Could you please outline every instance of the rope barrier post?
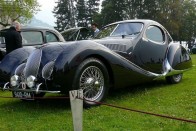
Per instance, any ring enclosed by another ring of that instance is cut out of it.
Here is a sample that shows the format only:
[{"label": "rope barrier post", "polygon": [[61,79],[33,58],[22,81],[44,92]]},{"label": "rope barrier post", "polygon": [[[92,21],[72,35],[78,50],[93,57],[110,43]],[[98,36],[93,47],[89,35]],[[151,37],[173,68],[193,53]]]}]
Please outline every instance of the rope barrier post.
[{"label": "rope barrier post", "polygon": [[72,113],[73,123],[74,131],[82,131],[83,115],[83,100],[80,98],[83,98],[83,90],[73,90],[69,92],[70,97],[70,101]]}]

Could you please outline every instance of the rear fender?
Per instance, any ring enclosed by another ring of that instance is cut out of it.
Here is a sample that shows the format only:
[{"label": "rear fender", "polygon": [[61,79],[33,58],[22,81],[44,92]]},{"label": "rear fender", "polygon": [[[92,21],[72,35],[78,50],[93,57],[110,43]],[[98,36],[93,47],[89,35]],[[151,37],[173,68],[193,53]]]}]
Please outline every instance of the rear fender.
[{"label": "rear fender", "polygon": [[186,50],[182,45],[176,43],[172,43],[172,45],[171,43],[168,49],[167,55],[166,57],[169,63],[174,70],[184,70],[188,69],[192,67],[192,62],[191,57],[190,57],[188,52]]}]

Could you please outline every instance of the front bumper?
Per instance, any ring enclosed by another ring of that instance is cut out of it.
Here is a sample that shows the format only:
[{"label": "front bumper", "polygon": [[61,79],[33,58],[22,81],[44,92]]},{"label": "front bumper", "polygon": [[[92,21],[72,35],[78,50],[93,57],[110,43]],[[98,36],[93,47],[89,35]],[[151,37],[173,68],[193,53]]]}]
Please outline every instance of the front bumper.
[{"label": "front bumper", "polygon": [[52,93],[56,94],[57,93],[61,93],[61,91],[54,91],[44,90],[40,90],[40,88],[42,84],[42,83],[36,85],[36,88],[32,89],[27,89],[19,88],[22,86],[20,86],[16,88],[10,88],[9,83],[8,81],[7,83],[5,83],[3,88],[0,88],[1,89],[4,91],[7,91],[5,90],[9,91],[13,91],[26,92],[32,92],[37,94],[40,93]]}]

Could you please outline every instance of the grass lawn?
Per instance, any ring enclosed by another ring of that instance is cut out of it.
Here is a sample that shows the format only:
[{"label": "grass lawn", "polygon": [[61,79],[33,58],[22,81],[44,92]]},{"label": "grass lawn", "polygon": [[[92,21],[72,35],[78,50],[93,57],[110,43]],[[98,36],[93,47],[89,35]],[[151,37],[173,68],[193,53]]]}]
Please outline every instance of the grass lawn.
[{"label": "grass lawn", "polygon": [[[119,90],[111,91],[105,102],[115,105],[161,114],[193,120],[196,120],[196,67],[191,68],[193,69],[184,74],[182,82],[178,84],[172,85],[167,84],[164,80],[160,80],[154,81],[145,85],[136,86],[132,88],[121,89]],[[15,99],[0,99],[0,131],[32,131],[73,131],[71,112],[70,108],[69,101],[61,100],[51,100],[29,101],[27,102]],[[143,130],[157,131],[161,130],[168,131],[172,130],[179,131],[196,131],[196,124],[187,123],[168,119],[126,111],[105,106],[98,106],[88,109],[84,109],[83,126],[85,131],[145,131]],[[4,92],[0,91],[0,96],[11,96],[11,92]],[[196,64],[196,55],[192,55],[193,64]]]}]

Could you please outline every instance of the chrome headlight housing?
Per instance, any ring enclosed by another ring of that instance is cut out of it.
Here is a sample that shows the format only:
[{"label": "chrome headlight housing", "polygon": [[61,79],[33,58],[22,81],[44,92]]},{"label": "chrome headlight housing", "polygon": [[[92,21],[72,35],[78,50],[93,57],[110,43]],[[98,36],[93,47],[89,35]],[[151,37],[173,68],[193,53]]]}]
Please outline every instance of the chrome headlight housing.
[{"label": "chrome headlight housing", "polygon": [[35,77],[31,75],[32,76],[30,76],[26,79],[26,83],[29,88],[33,88],[35,85],[36,77]]},{"label": "chrome headlight housing", "polygon": [[15,75],[10,78],[10,83],[12,87],[20,86],[19,85],[19,76],[17,75]]}]

